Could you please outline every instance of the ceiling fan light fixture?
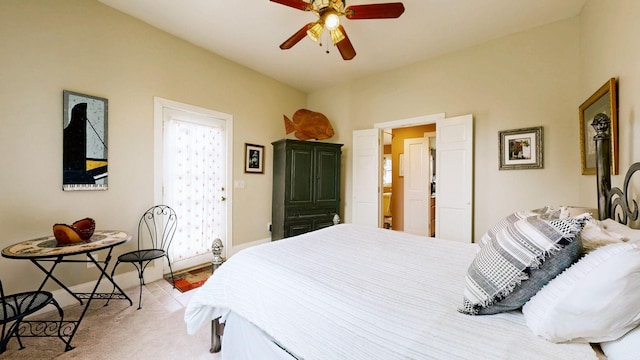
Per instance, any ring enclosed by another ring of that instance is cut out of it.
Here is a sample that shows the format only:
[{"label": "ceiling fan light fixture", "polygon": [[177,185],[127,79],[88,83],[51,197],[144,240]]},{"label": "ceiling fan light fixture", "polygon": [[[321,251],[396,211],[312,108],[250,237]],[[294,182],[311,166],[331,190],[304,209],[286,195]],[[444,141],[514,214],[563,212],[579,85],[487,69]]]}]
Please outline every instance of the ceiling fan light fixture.
[{"label": "ceiling fan light fixture", "polygon": [[343,32],[338,28],[331,30],[330,31],[331,37],[334,45],[345,39],[345,36]]},{"label": "ceiling fan light fixture", "polygon": [[364,19],[388,19],[400,17],[405,10],[403,3],[399,2],[379,3],[356,5],[345,7],[345,0],[269,0],[277,3],[304,11],[311,12],[319,18],[316,22],[310,22],[305,25],[279,46],[284,50],[289,49],[307,36],[316,42],[320,42],[320,38],[325,27],[327,28],[332,41],[339,51],[344,60],[352,60],[356,55],[355,50],[344,28],[340,23],[340,17],[343,16],[347,19],[355,20]]},{"label": "ceiling fan light fixture", "polygon": [[328,30],[333,30],[337,29],[340,24],[339,18],[338,14],[334,11],[327,11],[324,16],[324,23]]},{"label": "ceiling fan light fixture", "polygon": [[312,40],[317,42],[319,39],[322,33],[324,27],[323,26],[321,22],[322,21],[317,21],[312,27],[307,30],[307,34]]}]

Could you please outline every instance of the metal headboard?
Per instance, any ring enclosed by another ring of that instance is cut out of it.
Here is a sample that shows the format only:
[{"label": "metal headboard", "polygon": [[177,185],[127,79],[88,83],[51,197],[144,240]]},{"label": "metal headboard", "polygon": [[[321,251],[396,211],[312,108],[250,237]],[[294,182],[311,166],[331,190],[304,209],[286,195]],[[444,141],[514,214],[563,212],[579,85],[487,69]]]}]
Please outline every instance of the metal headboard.
[{"label": "metal headboard", "polygon": [[639,214],[638,205],[635,199],[630,198],[630,181],[633,175],[640,170],[640,162],[632,164],[628,170],[625,178],[623,188],[611,187],[611,148],[609,127],[610,125],[610,119],[606,114],[600,113],[594,117],[592,124],[596,132],[594,138],[596,145],[596,170],[598,197],[598,211],[600,219],[610,218],[627,225],[629,221],[634,221],[638,220]]}]

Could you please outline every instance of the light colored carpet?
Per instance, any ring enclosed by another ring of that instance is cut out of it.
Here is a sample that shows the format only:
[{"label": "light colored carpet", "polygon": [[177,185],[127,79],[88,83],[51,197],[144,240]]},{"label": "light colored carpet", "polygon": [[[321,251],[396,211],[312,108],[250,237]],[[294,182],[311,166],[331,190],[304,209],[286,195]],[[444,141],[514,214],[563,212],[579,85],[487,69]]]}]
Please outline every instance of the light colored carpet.
[{"label": "light colored carpet", "polygon": [[[124,290],[134,303],[131,307],[127,300],[113,300],[105,308],[103,300],[93,300],[72,342],[75,349],[64,353],[64,343],[57,338],[22,338],[26,349],[20,350],[18,343],[14,338],[10,341],[6,352],[0,355],[0,359],[90,359],[95,360],[106,359],[196,359],[221,360],[220,354],[209,354],[209,328],[205,326],[196,334],[188,336],[183,318],[185,306],[196,289],[182,294],[163,279],[149,284],[143,290],[142,309],[137,311],[138,287]],[[77,319],[82,310],[78,304],[64,309],[66,319]]]}]

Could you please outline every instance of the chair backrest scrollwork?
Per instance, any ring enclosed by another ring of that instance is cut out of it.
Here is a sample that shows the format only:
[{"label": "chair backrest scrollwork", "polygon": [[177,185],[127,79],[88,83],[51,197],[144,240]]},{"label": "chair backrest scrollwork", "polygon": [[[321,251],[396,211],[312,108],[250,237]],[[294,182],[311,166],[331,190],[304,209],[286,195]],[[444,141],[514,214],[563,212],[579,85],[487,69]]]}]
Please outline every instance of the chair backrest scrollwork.
[{"label": "chair backrest scrollwork", "polygon": [[145,243],[146,238],[150,241],[152,249],[162,249],[167,251],[170,246],[177,228],[177,216],[174,210],[170,207],[166,205],[156,205],[147,210],[140,219],[138,227],[138,249],[150,249]]}]

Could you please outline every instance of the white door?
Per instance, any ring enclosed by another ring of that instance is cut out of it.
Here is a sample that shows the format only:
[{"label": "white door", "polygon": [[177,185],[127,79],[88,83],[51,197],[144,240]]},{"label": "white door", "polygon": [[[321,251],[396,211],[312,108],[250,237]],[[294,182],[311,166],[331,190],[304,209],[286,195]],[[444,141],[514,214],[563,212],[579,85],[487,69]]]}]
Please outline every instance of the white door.
[{"label": "white door", "polygon": [[[215,238],[220,238],[226,248],[231,226],[229,212],[231,191],[227,192],[227,185],[231,176],[227,170],[230,154],[230,143],[231,119],[230,115],[220,113],[162,99],[157,100],[158,121],[155,135],[161,137],[160,141],[156,138],[160,154],[156,154],[156,179],[160,183],[155,198],[156,203],[161,203],[171,206],[176,212],[178,219],[176,232],[169,253],[174,271],[208,263],[212,260],[211,245]],[[168,272],[165,264],[164,274]]]},{"label": "white door", "polygon": [[473,180],[473,119],[471,114],[457,117],[436,120],[436,237],[470,243],[473,239],[472,230],[472,202]]},{"label": "white door", "polygon": [[381,176],[382,147],[380,144],[381,130],[377,128],[372,129],[358,130],[353,131],[352,180],[352,223],[375,227],[379,227],[382,221],[381,202],[381,193],[380,188]]},{"label": "white door", "polygon": [[422,137],[423,138],[404,139],[404,232],[420,235],[429,236],[429,206],[430,192],[429,149],[428,138]]}]

